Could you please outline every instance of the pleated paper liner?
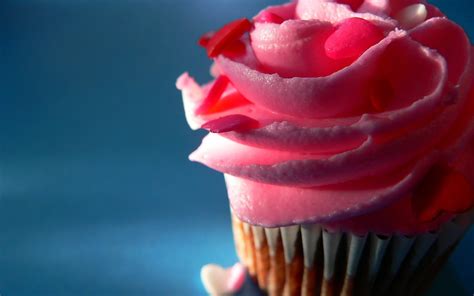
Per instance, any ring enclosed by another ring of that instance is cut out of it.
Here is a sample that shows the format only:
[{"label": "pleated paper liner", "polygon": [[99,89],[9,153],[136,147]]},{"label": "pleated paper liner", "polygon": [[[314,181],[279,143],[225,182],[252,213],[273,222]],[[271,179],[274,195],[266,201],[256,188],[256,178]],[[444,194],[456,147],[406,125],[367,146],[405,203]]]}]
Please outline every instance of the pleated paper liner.
[{"label": "pleated paper liner", "polygon": [[474,210],[444,224],[439,231],[411,237],[401,235],[381,236],[373,233],[363,236],[340,232],[330,232],[318,225],[299,225],[276,228],[265,228],[244,223],[232,214],[233,230],[237,253],[240,260],[247,268],[250,275],[258,284],[261,289],[271,296],[284,295],[322,295],[326,296],[347,295],[419,295],[427,288],[474,220]]}]

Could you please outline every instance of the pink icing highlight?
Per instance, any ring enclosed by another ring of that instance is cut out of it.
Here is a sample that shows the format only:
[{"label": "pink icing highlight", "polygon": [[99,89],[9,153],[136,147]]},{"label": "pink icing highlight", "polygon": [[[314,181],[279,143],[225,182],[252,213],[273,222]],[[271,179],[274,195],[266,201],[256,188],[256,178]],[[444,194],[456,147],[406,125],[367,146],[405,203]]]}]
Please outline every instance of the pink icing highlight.
[{"label": "pink icing highlight", "polygon": [[[459,80],[461,76],[465,71],[470,57],[470,52],[471,48],[469,40],[461,27],[449,20],[444,18],[433,18],[413,29],[410,33],[411,37],[422,45],[437,51],[445,58],[448,68],[449,78],[448,76],[449,83],[456,84]],[[456,47],[451,45],[456,43]]]},{"label": "pink icing highlight", "polygon": [[252,47],[254,53],[261,66],[269,73],[277,73],[283,77],[306,76],[319,76],[326,75],[333,72],[342,66],[342,64],[329,58],[326,54],[324,48],[324,42],[329,37],[333,30],[333,25],[323,22],[311,22],[295,20],[289,20],[280,25],[272,23],[255,23],[255,30],[251,31]]},{"label": "pink icing highlight", "polygon": [[387,19],[384,14],[380,15],[375,13],[366,13],[359,8],[358,12],[354,12],[349,5],[345,5],[334,1],[316,0],[299,0],[296,9],[296,14],[299,19],[306,20],[316,20],[333,23],[334,24],[353,17],[357,17],[372,21],[385,28],[393,28],[395,21],[391,19]]},{"label": "pink icing highlight", "polygon": [[270,227],[277,225],[286,225],[315,222],[322,223],[343,220],[385,207],[402,196],[406,196],[410,190],[434,162],[439,158],[437,154],[423,160],[409,172],[397,172],[397,175],[386,176],[377,179],[377,183],[371,182],[370,178],[353,183],[340,184],[339,186],[331,186],[307,188],[273,185],[261,183],[225,175],[229,197],[233,211],[240,219],[249,223]]},{"label": "pink icing highlight", "polygon": [[[205,114],[196,115],[195,111],[212,91],[212,84],[200,86],[186,74],[179,79],[177,85],[182,91],[187,120],[192,128],[198,128],[207,123],[216,123],[219,134],[209,134],[190,158],[225,174],[231,207],[239,218],[249,223],[269,227],[312,222],[324,223],[329,227],[357,232],[368,232],[413,234],[435,229],[453,214],[442,212],[434,221],[422,222],[413,210],[411,201],[417,198],[413,191],[432,167],[441,163],[453,168],[474,186],[474,128],[473,49],[464,31],[457,25],[442,16],[438,9],[424,2],[408,0],[374,0],[356,1],[300,0],[283,5],[269,7],[258,14],[250,34],[239,39],[246,47],[245,54],[233,57],[220,55],[215,58],[216,69],[231,82],[222,93],[219,102]],[[394,16],[408,5],[423,3],[427,11],[427,19],[408,31],[400,28]],[[450,209],[463,208],[455,204],[449,204]],[[235,119],[218,123],[221,118]]]},{"label": "pink icing highlight", "polygon": [[391,10],[390,7],[390,0],[365,0],[361,6],[360,6],[358,11],[360,12],[367,13],[375,15],[383,16],[387,16],[389,15]]}]

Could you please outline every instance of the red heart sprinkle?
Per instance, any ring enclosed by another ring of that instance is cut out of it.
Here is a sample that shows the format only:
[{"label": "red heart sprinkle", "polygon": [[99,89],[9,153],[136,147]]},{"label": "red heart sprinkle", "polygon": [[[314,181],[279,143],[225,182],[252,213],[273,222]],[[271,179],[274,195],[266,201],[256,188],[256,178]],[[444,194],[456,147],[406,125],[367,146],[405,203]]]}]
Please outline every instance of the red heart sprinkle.
[{"label": "red heart sprinkle", "polygon": [[261,13],[256,19],[257,22],[266,23],[271,23],[280,24],[284,22],[285,20],[281,17],[273,13],[266,11],[265,11]]},{"label": "red heart sprinkle", "polygon": [[350,18],[341,22],[336,29],[328,38],[325,43],[325,51],[328,57],[338,60],[339,59],[354,59],[360,56],[369,48],[377,43],[385,37],[381,29],[369,21],[359,18]]},{"label": "red heart sprinkle", "polygon": [[365,0],[338,0],[337,2],[341,4],[346,4],[350,6],[353,11],[357,11],[357,9],[361,6],[364,1]]},{"label": "red heart sprinkle", "polygon": [[446,165],[435,165],[428,173],[414,191],[413,202],[413,210],[420,221],[425,222],[432,221],[444,212],[453,214],[462,213],[468,210],[474,206],[474,189],[464,175]]},{"label": "red heart sprinkle", "polygon": [[211,58],[215,57],[222,53],[225,48],[230,44],[239,39],[244,33],[249,31],[252,27],[252,23],[246,18],[242,18],[229,23],[224,26],[211,37],[206,46],[208,56]]},{"label": "red heart sprinkle", "polygon": [[213,120],[209,121],[202,125],[202,128],[208,130],[212,133],[222,133],[232,131],[244,131],[257,128],[260,124],[256,120],[247,116],[239,114],[233,114],[235,115],[230,115]]},{"label": "red heart sprinkle", "polygon": [[200,115],[206,113],[215,105],[216,105],[219,100],[226,89],[229,83],[228,77],[220,75],[222,76],[217,77],[212,86],[209,92],[201,104],[195,111],[195,115]]}]

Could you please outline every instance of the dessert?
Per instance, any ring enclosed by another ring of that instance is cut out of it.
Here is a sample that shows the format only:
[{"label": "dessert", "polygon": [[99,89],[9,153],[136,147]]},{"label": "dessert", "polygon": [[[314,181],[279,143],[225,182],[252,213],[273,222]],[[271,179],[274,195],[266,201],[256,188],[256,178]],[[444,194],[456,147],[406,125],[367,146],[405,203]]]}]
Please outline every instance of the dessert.
[{"label": "dessert", "polygon": [[359,295],[418,294],[429,282],[473,221],[474,187],[474,50],[465,32],[435,7],[424,1],[404,0],[300,0],[264,9],[251,20],[239,19],[231,22],[215,32],[204,35],[199,42],[214,61],[211,71],[215,79],[201,87],[186,72],[178,79],[177,86],[182,92],[187,121],[192,129],[204,128],[210,132],[190,158],[224,174],[230,203],[237,253],[250,274],[269,295]]}]

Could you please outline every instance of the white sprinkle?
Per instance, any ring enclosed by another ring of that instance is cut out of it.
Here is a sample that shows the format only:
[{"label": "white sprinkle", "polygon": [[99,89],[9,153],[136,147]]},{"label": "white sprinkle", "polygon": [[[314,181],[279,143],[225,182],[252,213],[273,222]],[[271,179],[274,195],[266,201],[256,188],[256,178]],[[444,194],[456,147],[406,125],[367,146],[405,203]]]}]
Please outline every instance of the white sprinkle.
[{"label": "white sprinkle", "polygon": [[425,21],[427,16],[427,10],[425,4],[414,4],[406,7],[397,13],[395,17],[399,23],[400,27],[406,30],[413,28]]}]

